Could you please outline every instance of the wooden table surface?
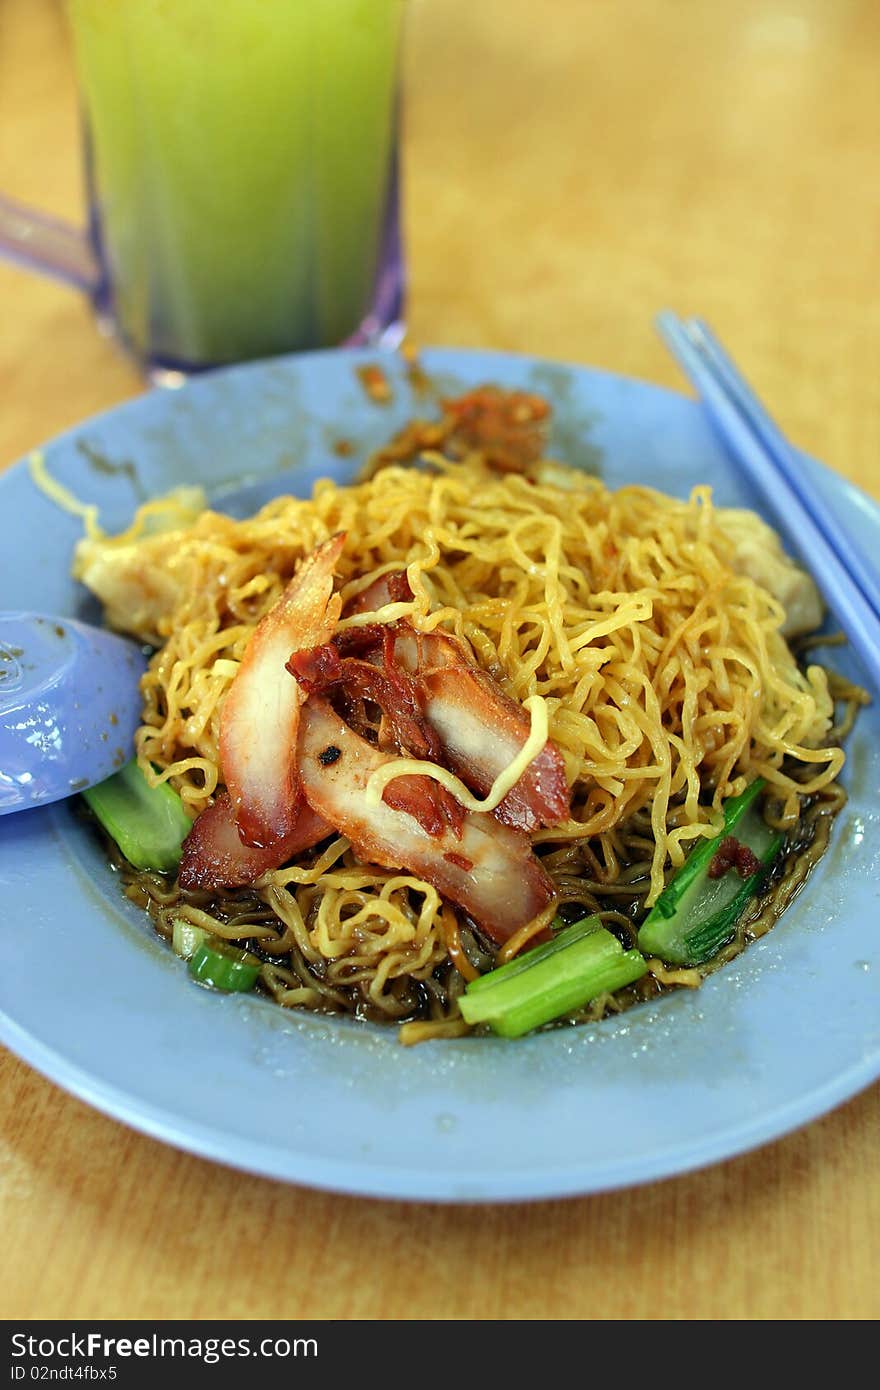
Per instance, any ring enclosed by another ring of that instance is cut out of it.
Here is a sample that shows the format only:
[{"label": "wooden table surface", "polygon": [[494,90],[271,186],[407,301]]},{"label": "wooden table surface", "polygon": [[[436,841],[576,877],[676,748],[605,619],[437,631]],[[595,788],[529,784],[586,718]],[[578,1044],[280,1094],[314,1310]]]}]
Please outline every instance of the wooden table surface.
[{"label": "wooden table surface", "polygon": [[[880,15],[876,0],[615,0],[412,0],[406,59],[405,198],[413,336],[418,342],[516,349],[596,365],[678,387],[681,379],[652,332],[651,317],[663,305],[709,317],[797,443],[880,497],[880,181],[877,177],[877,73]],[[0,1060],[0,1189],[3,1218],[2,1317],[614,1318],[867,1318],[880,1314],[876,1273],[880,1235],[880,1089],[876,1086],[796,1134],[703,1172],[609,1195],[521,1207],[449,1208],[346,1198],[254,1179],[177,1152],[96,1113],[6,1054]],[[95,329],[88,306],[71,290],[0,264],[0,465],[59,430],[143,389],[132,367]],[[0,188],[69,216],[80,211],[75,95],[63,18],[54,0],[0,0]]]}]

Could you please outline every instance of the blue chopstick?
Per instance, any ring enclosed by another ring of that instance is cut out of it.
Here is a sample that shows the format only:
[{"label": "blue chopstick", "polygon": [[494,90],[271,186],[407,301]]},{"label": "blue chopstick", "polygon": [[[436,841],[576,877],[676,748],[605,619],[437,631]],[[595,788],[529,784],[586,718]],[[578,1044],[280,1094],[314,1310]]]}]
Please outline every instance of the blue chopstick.
[{"label": "blue chopstick", "polygon": [[[695,319],[684,325],[698,348],[711,363],[741,410],[764,444],[767,451],[831,546],[840,554],[847,569],[876,613],[880,616],[880,574],[861,552],[851,537],[842,537],[838,523],[805,481],[802,465],[795,451],[726,352],[708,325],[703,320]],[[841,554],[840,543],[845,540],[845,554]]]},{"label": "blue chopstick", "polygon": [[880,583],[874,570],[858,552],[851,539],[828,515],[823,515],[796,473],[800,465],[794,452],[707,327],[698,320],[683,321],[667,310],[657,317],[658,331],[693,384],[722,439],[772,512],[778,529],[811,573],[828,606],[835,615],[870,674],[873,684],[880,689]]}]

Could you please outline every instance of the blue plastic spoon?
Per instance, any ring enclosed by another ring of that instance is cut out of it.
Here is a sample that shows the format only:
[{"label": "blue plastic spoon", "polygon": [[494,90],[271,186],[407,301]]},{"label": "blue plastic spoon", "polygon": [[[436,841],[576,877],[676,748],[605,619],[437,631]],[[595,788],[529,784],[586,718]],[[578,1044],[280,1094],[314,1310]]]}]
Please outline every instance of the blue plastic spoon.
[{"label": "blue plastic spoon", "polygon": [[19,611],[0,613],[0,815],[49,803],[69,796],[107,778],[133,755],[133,737],[141,716],[139,681],[147,662],[142,650],[133,642],[75,620]]}]

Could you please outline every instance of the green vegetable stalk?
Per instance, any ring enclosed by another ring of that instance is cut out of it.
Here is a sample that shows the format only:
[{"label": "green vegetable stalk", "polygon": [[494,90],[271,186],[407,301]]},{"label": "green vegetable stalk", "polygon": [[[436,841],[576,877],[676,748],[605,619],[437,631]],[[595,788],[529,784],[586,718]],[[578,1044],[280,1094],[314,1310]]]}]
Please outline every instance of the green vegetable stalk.
[{"label": "green vegetable stalk", "polygon": [[182,843],[191,828],[191,823],[176,792],[166,782],[151,788],[136,761],[132,759],[109,778],[81,793],[94,814],[128,861],[136,868],[174,872],[179,865]]},{"label": "green vegetable stalk", "polygon": [[533,949],[469,984],[459,1002],[462,1015],[469,1024],[486,1023],[500,1036],[515,1038],[580,1008],[600,994],[613,991],[636,980],[646,973],[647,965],[638,950],[625,951],[615,936],[603,927],[597,917],[589,917],[558,932],[553,941]]}]

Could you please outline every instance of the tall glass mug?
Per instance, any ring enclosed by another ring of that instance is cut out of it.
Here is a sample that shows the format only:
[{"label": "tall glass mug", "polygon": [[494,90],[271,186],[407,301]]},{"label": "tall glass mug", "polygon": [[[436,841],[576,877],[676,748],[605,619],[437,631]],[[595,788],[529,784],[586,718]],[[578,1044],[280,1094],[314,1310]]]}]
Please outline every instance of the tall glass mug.
[{"label": "tall glass mug", "polygon": [[88,290],[98,311],[147,370],[191,370],[273,354],[351,342],[394,342],[400,335],[403,280],[397,197],[397,73],[404,0],[67,0],[82,99],[89,226],[83,234],[4,199],[0,200],[0,251]]}]

